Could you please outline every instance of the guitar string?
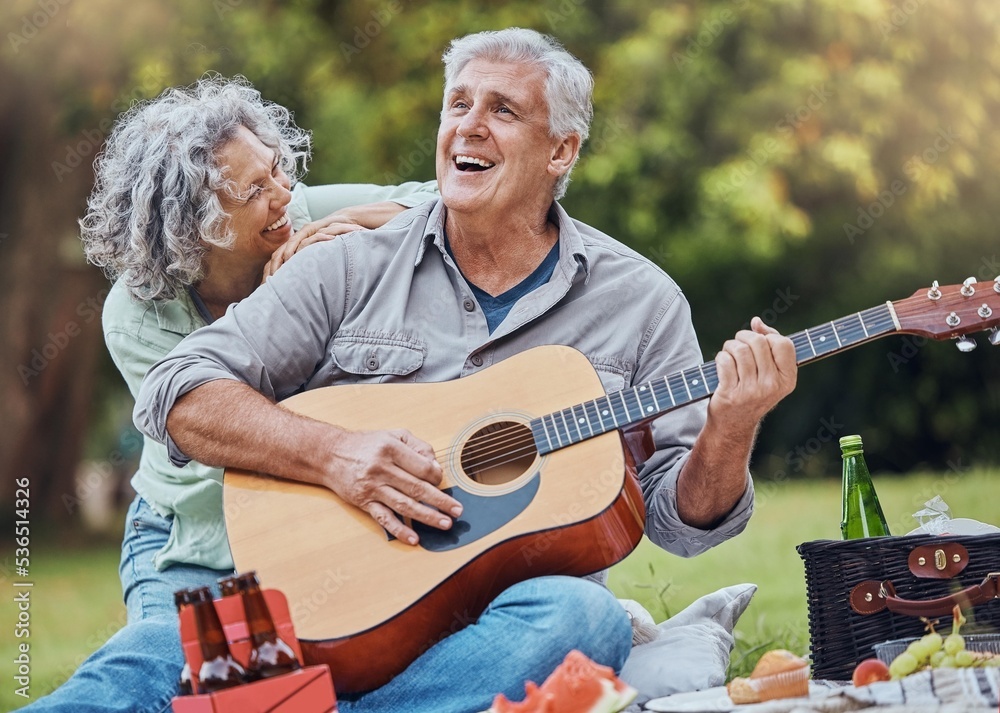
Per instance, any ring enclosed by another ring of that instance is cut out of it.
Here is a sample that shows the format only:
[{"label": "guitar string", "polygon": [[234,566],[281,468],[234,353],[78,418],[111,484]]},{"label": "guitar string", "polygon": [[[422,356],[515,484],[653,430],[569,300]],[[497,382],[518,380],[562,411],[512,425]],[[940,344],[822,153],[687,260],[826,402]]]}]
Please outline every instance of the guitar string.
[{"label": "guitar string", "polygon": [[533,440],[525,440],[513,445],[519,446],[519,450],[512,450],[498,451],[495,457],[494,457],[468,464],[464,469],[468,471],[472,471],[493,468],[518,460],[530,454],[538,453]]},{"label": "guitar string", "polygon": [[[670,385],[667,380],[671,378],[683,376],[687,380],[691,380],[704,371],[706,379],[717,378],[714,362],[709,362],[698,368],[690,369],[653,380],[632,388],[636,402],[641,405],[638,389],[647,384],[655,395],[658,388],[666,390],[671,393],[672,405],[681,406],[693,400],[686,397],[683,391]],[[527,430],[528,426],[524,424],[516,424],[509,427],[502,428],[480,439],[474,446],[466,447],[464,454],[465,458],[477,458],[497,453],[506,446],[522,437],[523,429]],[[619,414],[622,410],[612,405],[610,397],[618,393],[623,400],[627,389],[565,409],[573,419],[572,408],[585,407],[593,402],[595,409],[599,408],[597,401],[605,399],[609,408]],[[557,432],[565,434],[568,440],[564,445],[570,445],[617,428],[596,433],[590,425],[590,416],[587,415],[589,434],[580,438],[574,437],[568,425]],[[435,452],[436,457],[447,458],[463,448],[459,444]],[[524,436],[528,437],[534,446],[534,434],[529,431]],[[626,407],[624,420],[635,423],[628,415]],[[546,416],[554,416],[561,411],[556,411]],[[599,419],[600,427],[604,427],[603,419]],[[582,430],[575,424],[582,437]],[[681,396],[673,396],[675,392]]]},{"label": "guitar string", "polygon": [[[527,433],[516,427],[507,427],[473,443],[467,442],[465,449],[461,446],[454,446],[444,450],[440,455],[449,456],[458,451],[462,451],[463,460],[489,455],[501,449],[526,437],[534,444],[534,437],[529,428],[523,426]],[[502,433],[501,439],[496,437]]]},{"label": "guitar string", "polygon": [[[503,452],[503,448],[517,443],[525,436],[529,436],[534,445],[534,434],[524,434],[522,429],[529,429],[526,424],[517,424],[499,429],[481,438],[473,446],[465,448],[464,459],[476,459]],[[705,378],[717,378],[715,371],[715,362],[707,362],[699,369],[689,369],[646,382],[655,392],[659,381],[663,382],[662,387],[670,391],[673,404],[684,405],[692,399],[678,398],[672,395],[678,390],[671,386],[668,380],[674,378],[682,378],[686,382],[692,381],[689,377],[695,377],[699,371],[709,371]],[[565,433],[570,442],[565,445],[576,443],[589,437],[574,438],[568,425],[562,428],[556,425],[559,434]],[[434,453],[436,457],[448,458],[463,447],[455,445]],[[586,414],[586,404],[593,403],[596,409],[598,398],[575,406],[583,407]],[[802,332],[792,335],[800,341],[809,338]],[[631,389],[637,402],[641,405],[637,391],[642,385]],[[616,409],[611,403],[611,394],[603,397],[611,408]],[[628,390],[623,390],[617,393],[623,401]],[[593,436],[593,430],[590,424],[590,415],[587,414],[587,424]],[[853,336],[845,333],[841,337],[853,341]],[[567,412],[574,418],[572,412],[573,406],[562,410]],[[556,411],[546,416],[554,416],[562,412]],[[863,336],[861,332],[857,330],[857,337]],[[808,346],[804,342],[801,346]],[[582,430],[575,424],[582,434]]]},{"label": "guitar string", "polygon": [[525,443],[524,447],[519,450],[503,452],[496,458],[489,459],[480,463],[470,464],[470,468],[465,468],[465,470],[481,470],[498,467],[519,460],[525,456],[537,453],[533,440]]},{"label": "guitar string", "polygon": [[[464,450],[464,458],[477,458],[486,455],[491,455],[497,451],[525,436],[534,444],[534,436],[527,425],[523,424],[515,424],[517,425],[501,428],[481,438],[472,446],[463,447],[459,445],[449,447],[439,451],[435,451],[435,456],[448,457],[460,450]],[[602,435],[599,433],[594,433],[591,427],[591,434],[582,438],[574,438],[567,426],[564,430],[571,443],[565,443],[566,446],[584,440],[594,435]],[[549,416],[561,413],[557,411]]]},{"label": "guitar string", "polygon": [[[501,442],[494,436],[506,431],[508,436],[512,432],[521,430],[514,427],[508,427],[491,434],[491,438],[482,439],[487,445],[477,444],[478,450],[474,451],[470,450],[466,452],[463,461],[475,460],[468,465],[468,471],[474,468],[479,470],[498,467],[518,460],[525,456],[537,452],[533,434],[525,433],[517,434]],[[457,446],[434,452],[435,456],[441,463],[441,457],[446,459],[456,451],[461,450],[461,446]],[[570,445],[588,439],[585,437],[566,444]],[[486,454],[493,457],[483,459]],[[688,403],[686,399],[681,405]],[[574,438],[567,433],[570,439]]]},{"label": "guitar string", "polygon": [[[646,382],[635,387],[610,394],[561,410],[568,412],[572,418],[576,418],[571,411],[575,408],[583,408],[585,413],[587,404],[593,404],[596,411],[601,407],[597,402],[603,399],[616,414],[621,411],[611,404],[611,397],[618,393],[623,400],[628,390],[632,390],[637,402],[641,405],[638,389],[647,385],[655,395],[658,388],[671,392],[672,405],[684,405],[689,401],[682,390],[672,387],[666,379],[683,376],[688,381],[696,379],[700,373],[704,371],[706,379],[717,378],[714,362],[708,362],[697,367]],[[466,450],[466,457],[474,457],[506,444],[508,436],[516,437],[519,431],[530,428],[524,424],[517,424],[499,429],[483,437],[472,447]],[[581,439],[574,439],[568,426],[562,429],[573,443],[600,434],[593,431],[588,413],[587,424],[591,434]],[[446,457],[461,449],[461,446],[452,446],[434,454]],[[554,416],[562,412],[556,411],[545,416]],[[574,422],[582,436],[582,429]],[[603,419],[599,419],[599,424],[603,427]],[[678,397],[674,393],[683,394]],[[535,437],[530,433],[532,441]],[[633,421],[626,416],[626,420]]]},{"label": "guitar string", "polygon": [[[516,424],[513,426],[505,427],[497,430],[480,439],[474,446],[464,448],[464,459],[462,460],[480,458],[487,455],[493,455],[497,453],[505,453],[502,449],[512,444],[518,443],[520,439],[527,437],[530,441],[532,448],[534,448],[534,435],[525,424]],[[619,429],[611,429],[596,434],[590,426],[590,434],[584,437],[581,429],[577,426],[582,438],[574,438],[568,425],[559,432],[565,433],[569,441],[564,445],[570,445],[603,433]],[[463,449],[459,444],[435,452],[436,458],[448,458],[456,452]],[[672,404],[681,406],[695,399],[672,397]],[[672,392],[678,391],[665,382],[668,377],[664,377],[659,380],[665,381],[662,387]],[[713,371],[709,368],[714,366],[714,361],[701,366],[706,371]],[[658,385],[654,380],[647,383],[654,392]],[[616,407],[610,404],[610,397],[606,396],[608,400],[608,405],[613,411]],[[636,400],[640,405],[638,394],[634,393]],[[569,411],[572,417],[572,407],[563,410]],[[558,411],[547,415],[551,416],[560,413]],[[643,385],[633,388],[634,392]],[[620,392],[623,399],[625,390]],[[584,406],[591,401],[576,406]],[[520,452],[516,459],[525,453]],[[680,372],[669,376],[678,376]],[[588,417],[588,428],[589,426],[589,415]],[[529,432],[524,433],[525,429]]]},{"label": "guitar string", "polygon": [[[491,434],[491,436],[504,432],[508,435],[515,433],[512,437],[501,440],[494,438],[482,439],[488,443],[485,447],[478,444],[476,448],[467,449],[463,455],[463,461],[475,460],[474,466],[480,468],[492,464],[487,467],[494,467],[514,461],[532,452],[537,452],[533,433],[524,426],[524,430],[513,427],[507,427]],[[435,452],[436,459],[442,457],[446,458],[461,449],[460,445]],[[594,435],[601,434],[592,434],[566,444],[578,443]],[[499,462],[493,462],[507,456],[514,456]],[[521,450],[507,450],[517,445]],[[485,455],[494,457],[484,459]]]},{"label": "guitar string", "polygon": [[[500,457],[514,453],[502,449],[525,442],[529,443],[525,436],[530,438],[531,448],[534,448],[534,435],[522,433],[528,427],[522,423],[513,426],[501,428],[482,438],[473,446],[466,448],[464,455],[464,460],[476,460],[488,455]],[[819,336],[825,336],[824,332],[828,329],[851,345],[872,335],[863,331],[867,326],[864,321],[865,315],[871,318],[886,316],[881,311],[887,311],[885,306],[878,306],[826,324],[811,328]],[[715,361],[713,361],[657,379],[647,382],[655,392],[657,381],[662,381],[664,386],[670,393],[674,404],[685,405],[690,399],[677,399],[673,397],[673,387],[669,384],[669,379],[679,377],[688,383],[688,376],[696,377],[698,372],[710,371],[712,377],[717,378]],[[797,348],[809,347],[809,335],[806,330],[790,335]],[[454,446],[435,452],[435,458],[448,458],[462,447]],[[574,439],[567,425],[565,432],[570,441],[567,445],[587,439]],[[844,323],[844,320],[857,318],[861,323],[863,328]],[[575,406],[584,408],[586,414],[586,404],[593,403],[596,409],[598,398]],[[636,390],[641,387],[633,387],[632,391],[637,403],[641,406],[641,400]],[[516,460],[531,450],[516,451],[517,455],[511,460]],[[628,389],[617,392],[623,401]],[[871,324],[872,329],[877,330],[883,327],[879,324]],[[601,397],[607,400],[609,405],[612,394]],[[571,418],[573,406],[562,410],[570,412]],[[561,412],[557,411],[547,415],[552,416]],[[587,414],[588,426],[591,417]],[[496,458],[483,461],[487,463]],[[839,345],[836,352],[843,348]],[[593,431],[591,426],[591,436]]]}]

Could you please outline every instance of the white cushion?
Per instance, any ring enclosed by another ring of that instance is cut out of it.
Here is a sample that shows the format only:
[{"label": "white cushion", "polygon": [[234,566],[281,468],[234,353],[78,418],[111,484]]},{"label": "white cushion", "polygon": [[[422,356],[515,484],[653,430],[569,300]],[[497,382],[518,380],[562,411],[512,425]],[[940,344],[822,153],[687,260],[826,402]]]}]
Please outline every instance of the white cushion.
[{"label": "white cushion", "polygon": [[[738,619],[748,605],[757,588],[755,584],[740,584],[727,587],[702,597],[680,612],[657,626],[659,633],[655,640],[634,647],[619,677],[640,692],[635,703],[642,704],[651,699],[682,692],[707,689],[724,684],[730,656],[734,643],[733,630]],[[623,604],[633,618],[633,624],[639,623],[643,630],[652,622],[652,617],[635,602],[624,600]]]}]

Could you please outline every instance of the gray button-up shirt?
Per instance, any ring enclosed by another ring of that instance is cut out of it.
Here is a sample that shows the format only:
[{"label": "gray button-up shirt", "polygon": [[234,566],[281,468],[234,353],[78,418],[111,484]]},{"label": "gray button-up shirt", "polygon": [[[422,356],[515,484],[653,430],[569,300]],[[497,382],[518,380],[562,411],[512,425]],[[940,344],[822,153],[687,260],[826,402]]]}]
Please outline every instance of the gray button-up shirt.
[{"label": "gray button-up shirt", "polygon": [[[439,199],[406,211],[381,228],[310,246],[294,257],[252,295],[230,308],[224,317],[188,336],[147,374],[136,402],[135,421],[142,432],[167,445],[172,461],[181,466],[189,460],[171,440],[166,429],[167,415],[179,396],[216,378],[240,380],[276,402],[302,390],[338,384],[411,381],[436,382],[461,378],[534,346],[550,344],[568,345],[588,356],[608,392],[698,365],[702,360],[686,300],[678,287],[658,266],[603,233],[573,219],[555,202],[549,216],[559,226],[559,261],[549,282],[521,298],[491,335],[471,289],[444,247],[445,208]],[[706,419],[707,401],[700,401],[663,415],[653,425],[656,452],[638,473],[647,509],[646,534],[661,547],[682,556],[693,556],[741,532],[753,511],[753,489],[748,473],[746,492],[724,521],[710,531],[691,527],[679,520],[676,501],[677,478]]]}]

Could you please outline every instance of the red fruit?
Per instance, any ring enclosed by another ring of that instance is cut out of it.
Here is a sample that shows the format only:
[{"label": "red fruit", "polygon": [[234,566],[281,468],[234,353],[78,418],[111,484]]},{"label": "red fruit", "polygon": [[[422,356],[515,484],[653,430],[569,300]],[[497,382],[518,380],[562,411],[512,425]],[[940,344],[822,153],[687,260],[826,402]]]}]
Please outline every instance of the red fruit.
[{"label": "red fruit", "polygon": [[519,703],[513,703],[500,693],[495,699],[489,713],[593,713],[599,711],[621,711],[637,696],[637,691],[616,677],[612,669],[595,663],[578,650],[573,650],[540,687],[531,682],[526,683],[526,699]]},{"label": "red fruit", "polygon": [[852,682],[855,687],[865,686],[878,681],[886,681],[890,680],[890,675],[888,665],[877,659],[868,659],[860,663],[855,669],[852,676]]}]

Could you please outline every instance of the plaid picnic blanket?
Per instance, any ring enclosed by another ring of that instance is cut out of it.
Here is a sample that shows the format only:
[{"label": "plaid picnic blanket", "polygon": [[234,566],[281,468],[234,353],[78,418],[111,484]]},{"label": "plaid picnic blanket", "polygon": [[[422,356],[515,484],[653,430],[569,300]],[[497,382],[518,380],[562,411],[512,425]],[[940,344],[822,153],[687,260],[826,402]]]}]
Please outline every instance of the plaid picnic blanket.
[{"label": "plaid picnic blanket", "polygon": [[874,713],[918,713],[933,711],[937,713],[976,713],[980,711],[996,713],[1000,704],[1000,668],[967,668],[963,669],[933,669],[911,675],[898,681],[882,682],[859,688],[848,686],[813,692],[809,698],[778,700],[760,704],[735,707],[737,711],[748,713],[839,713],[869,709]]}]

